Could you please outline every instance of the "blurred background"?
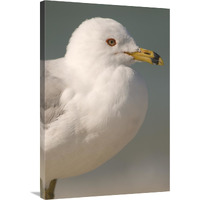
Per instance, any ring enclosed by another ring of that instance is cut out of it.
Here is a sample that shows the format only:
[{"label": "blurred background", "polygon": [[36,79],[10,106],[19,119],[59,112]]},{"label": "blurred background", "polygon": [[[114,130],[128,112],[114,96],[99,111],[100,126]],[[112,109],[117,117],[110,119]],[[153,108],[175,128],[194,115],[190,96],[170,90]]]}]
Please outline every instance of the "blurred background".
[{"label": "blurred background", "polygon": [[41,59],[54,59],[65,56],[66,51],[66,47],[73,32],[83,20],[95,17],[111,18],[123,24],[139,46],[156,52],[164,59],[164,66],[156,66],[145,63],[137,63],[132,67],[142,75],[147,84],[149,95],[149,108],[145,120],[136,137],[118,154],[106,163],[95,170],[83,175],[66,179],[59,180],[56,187],[55,198],[71,197],[122,194],[129,193],[152,192],[165,191],[169,190],[169,10],[167,9],[119,6],[62,2],[45,1],[45,53]]}]

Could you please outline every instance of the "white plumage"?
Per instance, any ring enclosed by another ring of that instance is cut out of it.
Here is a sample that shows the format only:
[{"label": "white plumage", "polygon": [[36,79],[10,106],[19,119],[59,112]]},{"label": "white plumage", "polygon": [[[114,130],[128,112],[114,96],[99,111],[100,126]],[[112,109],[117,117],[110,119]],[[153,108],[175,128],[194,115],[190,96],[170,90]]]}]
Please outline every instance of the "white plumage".
[{"label": "white plumage", "polygon": [[[43,110],[41,140],[41,177],[47,186],[52,179],[65,178],[82,174],[90,171],[96,168],[108,160],[120,151],[135,135],[143,122],[147,110],[148,100],[147,90],[143,79],[130,67],[135,61],[134,57],[124,52],[138,52],[139,47],[135,43],[132,37],[130,37],[125,28],[119,23],[111,19],[97,18],[84,21],[74,32],[68,45],[65,57],[58,59],[45,62],[45,89]],[[106,41],[111,38],[116,40],[115,46],[110,46]]]}]

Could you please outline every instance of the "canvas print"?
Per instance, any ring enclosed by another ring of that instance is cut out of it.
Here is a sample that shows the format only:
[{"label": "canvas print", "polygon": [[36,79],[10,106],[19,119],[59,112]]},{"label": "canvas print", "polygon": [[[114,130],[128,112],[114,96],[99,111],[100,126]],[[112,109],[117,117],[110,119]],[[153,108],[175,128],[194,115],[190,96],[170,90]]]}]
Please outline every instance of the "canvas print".
[{"label": "canvas print", "polygon": [[169,191],[169,186],[169,9],[121,6],[64,2],[44,1],[41,5],[41,135],[40,158],[41,172],[40,176],[41,190],[41,198],[48,199],[109,195]]}]

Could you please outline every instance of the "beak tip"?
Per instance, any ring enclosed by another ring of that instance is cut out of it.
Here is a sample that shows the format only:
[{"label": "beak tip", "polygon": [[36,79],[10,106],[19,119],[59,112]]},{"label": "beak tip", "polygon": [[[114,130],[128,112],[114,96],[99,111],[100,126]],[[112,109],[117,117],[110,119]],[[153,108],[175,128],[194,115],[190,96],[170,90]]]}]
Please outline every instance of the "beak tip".
[{"label": "beak tip", "polygon": [[161,57],[159,59],[159,65],[162,66],[164,65],[164,63]]}]

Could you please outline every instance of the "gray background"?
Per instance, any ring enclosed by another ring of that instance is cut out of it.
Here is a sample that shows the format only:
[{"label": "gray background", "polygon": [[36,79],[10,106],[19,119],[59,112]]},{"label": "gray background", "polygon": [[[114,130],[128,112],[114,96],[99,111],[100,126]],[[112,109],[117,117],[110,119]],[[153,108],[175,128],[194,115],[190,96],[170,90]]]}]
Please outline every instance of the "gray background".
[{"label": "gray background", "polygon": [[94,17],[106,17],[114,19],[124,25],[135,40],[138,46],[155,51],[164,59],[164,66],[154,66],[147,63],[137,63],[132,67],[142,75],[146,82],[149,94],[149,108],[144,122],[136,137],[118,154],[113,158],[97,169],[81,176],[60,180],[58,181],[55,193],[57,198],[66,197],[72,197],[98,195],[103,195],[129,193],[164,191],[169,190],[169,10],[165,9],[133,7],[100,5],[62,2],[47,2],[45,10],[45,59],[53,59],[63,57],[65,53],[66,46],[72,33],[79,24],[86,19]]}]

